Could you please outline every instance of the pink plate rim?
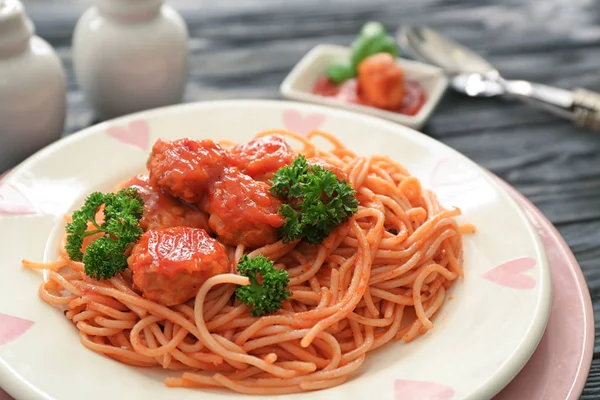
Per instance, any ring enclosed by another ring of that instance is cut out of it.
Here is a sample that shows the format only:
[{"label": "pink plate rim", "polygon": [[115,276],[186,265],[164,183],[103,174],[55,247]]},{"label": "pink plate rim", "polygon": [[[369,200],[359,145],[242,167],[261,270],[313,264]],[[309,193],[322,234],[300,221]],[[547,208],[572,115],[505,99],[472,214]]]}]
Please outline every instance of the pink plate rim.
[{"label": "pink plate rim", "polygon": [[579,398],[585,386],[591,366],[594,348],[595,330],[593,306],[589,290],[582,271],[576,258],[558,230],[554,226],[543,214],[539,209],[513,187],[503,180],[495,175],[490,173],[524,209],[530,213],[559,245],[564,257],[566,257],[569,267],[572,271],[576,279],[577,288],[584,306],[583,311],[584,330],[583,335],[583,351],[577,369],[575,379],[571,385],[568,397],[564,400],[575,400]]}]

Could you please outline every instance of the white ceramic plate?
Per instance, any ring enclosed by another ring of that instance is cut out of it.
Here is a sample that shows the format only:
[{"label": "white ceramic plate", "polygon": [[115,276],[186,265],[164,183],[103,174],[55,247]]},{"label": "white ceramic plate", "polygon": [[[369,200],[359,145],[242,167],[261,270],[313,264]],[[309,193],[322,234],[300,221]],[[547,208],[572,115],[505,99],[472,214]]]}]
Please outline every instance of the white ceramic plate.
[{"label": "white ceramic plate", "polygon": [[452,296],[435,319],[435,329],[410,344],[393,343],[370,355],[360,373],[339,388],[288,397],[296,399],[401,399],[405,400],[450,399],[483,399],[491,397],[510,381],[530,357],[542,335],[549,314],[550,294],[550,273],[541,242],[518,205],[475,164],[451,149],[417,132],[383,120],[338,110],[290,102],[258,101],[229,101],[190,104],[141,113],[92,127],[49,146],[26,161],[7,176],[0,186],[0,234],[3,245],[0,261],[0,385],[16,398],[69,400],[74,399],[225,399],[234,396],[228,392],[165,388],[163,384],[164,371],[129,367],[85,349],[79,342],[77,331],[61,312],[42,302],[37,294],[42,274],[22,269],[20,259],[49,260],[54,258],[61,218],[92,190],[106,190],[119,181],[143,170],[150,146],[158,138],[203,137],[245,140],[264,129],[285,128],[302,133],[318,128],[331,132],[359,154],[387,154],[402,163],[427,186],[436,190],[443,205],[460,207],[464,213],[462,221],[477,224],[478,233],[465,239],[465,278],[452,289]]},{"label": "white ceramic plate", "polygon": [[441,68],[416,61],[399,58],[395,60],[405,73],[406,79],[419,82],[426,94],[426,101],[415,115],[409,115],[388,111],[373,107],[345,102],[336,98],[320,96],[312,93],[313,87],[317,79],[324,75],[328,66],[337,62],[342,62],[349,59],[351,54],[351,48],[336,45],[322,44],[314,47],[303,57],[289,73],[280,86],[281,95],[289,99],[326,105],[384,118],[412,128],[418,129],[424,125],[434,110],[444,93],[448,85],[448,79]]}]

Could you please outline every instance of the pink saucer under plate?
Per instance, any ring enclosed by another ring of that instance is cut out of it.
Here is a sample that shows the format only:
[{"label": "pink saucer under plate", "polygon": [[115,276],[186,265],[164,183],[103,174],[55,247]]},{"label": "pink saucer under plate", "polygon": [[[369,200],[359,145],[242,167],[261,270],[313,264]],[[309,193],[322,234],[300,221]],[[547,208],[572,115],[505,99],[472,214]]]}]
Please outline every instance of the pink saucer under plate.
[{"label": "pink saucer under plate", "polygon": [[540,235],[546,251],[551,269],[552,295],[551,311],[546,330],[540,343],[529,361],[513,381],[496,396],[493,400],[513,400],[517,399],[540,400],[574,400],[579,398],[587,380],[593,355],[595,333],[593,309],[589,291],[580,268],[573,254],[560,234],[548,220],[531,202],[502,180],[496,178],[507,191],[523,208]]}]

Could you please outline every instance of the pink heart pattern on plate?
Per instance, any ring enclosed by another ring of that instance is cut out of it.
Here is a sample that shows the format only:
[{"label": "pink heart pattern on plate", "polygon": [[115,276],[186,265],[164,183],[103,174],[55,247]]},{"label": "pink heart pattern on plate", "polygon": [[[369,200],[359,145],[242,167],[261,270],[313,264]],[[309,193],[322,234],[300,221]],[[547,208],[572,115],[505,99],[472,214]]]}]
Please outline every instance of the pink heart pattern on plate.
[{"label": "pink heart pattern on plate", "polygon": [[421,381],[397,380],[394,383],[395,400],[448,400],[452,399],[455,393],[453,389],[447,386],[438,383]]},{"label": "pink heart pattern on plate", "polygon": [[17,317],[11,316],[6,314],[0,313],[0,346],[16,339],[22,335],[34,325],[33,321],[28,320]]},{"label": "pink heart pattern on plate", "polygon": [[524,272],[533,268],[537,263],[535,259],[528,257],[522,257],[504,263],[488,271],[482,275],[483,278],[503,286],[517,289],[526,290],[535,288],[536,282],[534,278],[523,273]]},{"label": "pink heart pattern on plate", "polygon": [[107,135],[112,138],[122,143],[130,145],[142,151],[148,151],[150,139],[150,131],[148,122],[144,120],[135,120],[131,122],[126,127],[114,126],[107,129]]},{"label": "pink heart pattern on plate", "polygon": [[35,214],[36,210],[35,208],[23,193],[10,183],[0,183],[0,215],[20,215]]},{"label": "pink heart pattern on plate", "polygon": [[283,119],[285,127],[289,130],[300,135],[305,135],[314,130],[318,129],[325,121],[325,115],[317,113],[302,115],[299,111],[290,109],[283,112]]}]

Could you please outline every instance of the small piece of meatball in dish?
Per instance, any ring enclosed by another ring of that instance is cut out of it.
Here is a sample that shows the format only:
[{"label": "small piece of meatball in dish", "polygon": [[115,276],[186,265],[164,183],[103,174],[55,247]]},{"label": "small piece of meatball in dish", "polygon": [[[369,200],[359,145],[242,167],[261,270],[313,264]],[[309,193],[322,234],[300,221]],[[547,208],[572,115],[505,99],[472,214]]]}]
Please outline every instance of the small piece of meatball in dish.
[{"label": "small piece of meatball in dish", "polygon": [[391,110],[399,108],[402,104],[405,95],[404,78],[404,71],[397,65],[394,57],[387,53],[377,53],[367,58],[360,63],[358,67],[358,91],[367,104],[383,109],[387,109]]}]

